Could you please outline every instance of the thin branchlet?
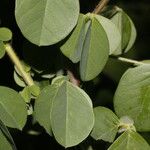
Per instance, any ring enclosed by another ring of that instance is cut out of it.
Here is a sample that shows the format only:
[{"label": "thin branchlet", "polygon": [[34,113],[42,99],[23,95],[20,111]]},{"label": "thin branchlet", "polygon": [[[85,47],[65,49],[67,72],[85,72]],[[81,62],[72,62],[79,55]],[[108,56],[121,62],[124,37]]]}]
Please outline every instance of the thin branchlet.
[{"label": "thin branchlet", "polygon": [[96,7],[93,12],[95,14],[99,14],[107,4],[108,4],[109,0],[101,0]]},{"label": "thin branchlet", "polygon": [[29,75],[31,74],[29,74],[25,71],[23,66],[19,58],[16,54],[14,50],[10,44],[5,44],[5,49],[8,56],[9,56],[13,63],[17,68],[26,84],[29,86],[35,85],[34,84],[34,82],[31,76]]}]

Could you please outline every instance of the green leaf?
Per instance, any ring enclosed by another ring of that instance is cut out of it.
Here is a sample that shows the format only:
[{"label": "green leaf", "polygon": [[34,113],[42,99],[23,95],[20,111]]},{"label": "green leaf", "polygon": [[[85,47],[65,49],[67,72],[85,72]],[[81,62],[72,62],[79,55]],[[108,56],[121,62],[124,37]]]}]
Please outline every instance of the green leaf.
[{"label": "green leaf", "polygon": [[58,86],[55,84],[47,86],[43,89],[38,97],[35,102],[35,105],[34,110],[35,108],[34,114],[36,119],[39,123],[39,124],[45,128],[46,132],[50,134],[52,136],[51,120],[51,116],[53,101],[55,100],[55,96],[56,96],[58,90]]},{"label": "green leaf", "polygon": [[31,94],[30,89],[27,85],[20,93],[21,95],[24,99],[26,103],[29,103],[31,99]]},{"label": "green leaf", "polygon": [[12,89],[6,87],[0,86],[0,118],[5,125],[12,128],[16,128],[20,130],[23,128],[26,122],[27,117],[27,113],[26,104],[20,94],[15,91]]},{"label": "green leaf", "polygon": [[29,86],[29,89],[32,95],[37,97],[40,93],[40,90],[39,86],[38,86],[35,84],[31,86]]},{"label": "green leaf", "polygon": [[130,22],[131,28],[131,32],[129,41],[127,46],[125,50],[124,51],[125,53],[129,51],[132,47],[136,39],[137,34],[136,29],[134,25],[132,20],[131,20],[129,16],[128,17],[128,18]]},{"label": "green leaf", "polygon": [[95,122],[93,130],[91,134],[92,137],[96,140],[101,140],[101,139],[105,141],[112,142],[114,141],[116,135],[118,130],[119,120],[117,116],[109,109],[104,107],[96,107],[95,109],[94,107],[95,121]]},{"label": "green leaf", "polygon": [[7,146],[9,148],[11,144],[12,150],[17,150],[17,149],[12,137],[7,128],[0,119],[0,149],[4,150],[1,148],[4,146],[6,150]]},{"label": "green leaf", "polygon": [[82,142],[90,133],[93,127],[94,123],[94,115],[92,105],[92,103],[88,95],[81,89],[75,86],[71,83],[67,81],[62,82],[61,80],[59,84],[53,84],[47,87],[42,90],[40,95],[36,101],[35,102],[35,116],[37,120],[46,130],[51,136],[53,131],[53,133],[58,143],[65,147],[69,147],[74,146]]},{"label": "green leaf", "polygon": [[77,63],[79,61],[80,61],[82,50],[83,45],[85,36],[85,16],[82,14],[80,14],[76,28],[74,30],[70,36],[65,43],[61,46],[61,50],[64,55],[69,58],[72,62]]},{"label": "green leaf", "polygon": [[33,98],[37,97],[40,93],[40,87],[35,84],[31,86],[26,86],[20,93],[22,97],[23,97],[26,103],[28,103],[32,100],[30,99]]},{"label": "green leaf", "polygon": [[[31,67],[23,61],[21,59],[21,63],[26,73],[30,73]],[[14,68],[16,72],[20,77],[21,75],[21,74],[17,67],[15,65]]]},{"label": "green leaf", "polygon": [[79,1],[77,0],[66,0],[62,1],[46,0],[16,0],[15,16],[16,18],[17,23],[23,34],[29,41],[37,45],[43,46],[46,45],[51,45],[60,41],[66,37],[72,30],[75,26],[76,25],[79,13]]},{"label": "green leaf", "polygon": [[96,18],[94,16],[96,15],[91,14],[87,14],[91,20],[91,23],[88,29],[85,39],[82,52],[80,64],[80,74],[81,78],[83,81],[87,81],[92,79],[96,77],[103,69],[107,61],[109,53],[109,42],[106,33],[103,28],[102,26]]},{"label": "green leaf", "polygon": [[5,48],[4,44],[0,39],[0,59],[4,57],[5,53]]},{"label": "green leaf", "polygon": [[52,80],[51,84],[58,84],[58,85],[65,81],[65,80],[69,81],[69,80],[68,76],[65,76],[61,75],[56,77]]},{"label": "green leaf", "polygon": [[65,147],[69,147],[74,146],[82,142],[90,133],[93,127],[94,123],[94,118],[93,109],[91,106],[90,98],[86,94],[85,92],[83,95],[83,91],[69,82],[65,81],[59,88],[57,94],[53,103],[52,112],[51,116],[52,130],[56,139],[59,143]]},{"label": "green leaf", "polygon": [[[26,84],[23,79],[22,76],[22,75],[16,66],[14,66],[14,73],[13,77],[14,75],[14,80],[18,86],[19,85],[21,87],[25,87],[26,85]],[[30,70],[31,72],[31,67],[23,61],[21,61],[21,63],[26,73],[30,75],[31,74]]]},{"label": "green leaf", "polygon": [[7,41],[11,40],[12,36],[12,32],[7,28],[3,27],[0,27],[0,41]]},{"label": "green leaf", "polygon": [[130,38],[131,30],[130,22],[127,15],[123,10],[118,8],[119,9],[118,12],[119,13],[117,13],[111,18],[112,22],[114,22],[118,28],[122,36],[122,41],[120,47],[120,51],[126,47],[128,43]]},{"label": "green leaf", "polygon": [[150,66],[149,64],[145,64],[134,68],[128,69],[122,77],[120,81],[114,97],[114,104],[115,110],[117,114],[119,117],[124,116],[128,116],[132,118],[134,120],[136,129],[139,131],[150,131],[150,86]]},{"label": "green leaf", "polygon": [[18,86],[19,85],[21,87],[25,87],[26,85],[26,84],[23,80],[21,76],[15,71],[14,70],[14,74],[13,77],[14,75],[14,80]]},{"label": "green leaf", "polygon": [[47,86],[50,85],[50,81],[48,80],[44,80],[37,82],[36,80],[35,83],[36,84],[39,86],[40,90],[41,90]]},{"label": "green leaf", "polygon": [[113,23],[114,22],[118,28],[121,34],[121,39],[122,37],[121,43],[117,50],[112,54],[116,55],[119,55],[123,53],[123,52],[127,52],[133,45],[135,41],[136,37],[136,30],[134,25],[130,18],[122,9],[118,8],[117,7],[118,11],[111,19]]},{"label": "green leaf", "polygon": [[109,53],[110,55],[113,54],[114,50],[115,52],[116,50],[120,44],[121,42],[121,35],[118,29],[114,23],[110,20],[102,16],[98,15],[96,15],[96,19],[97,19],[104,29],[107,35],[109,42]]},{"label": "green leaf", "polygon": [[150,147],[146,141],[137,133],[133,131],[129,130],[125,132],[120,136],[119,137],[108,149],[109,150],[133,150],[131,149],[138,150],[150,150]]},{"label": "green leaf", "polygon": [[1,130],[0,128],[0,150],[13,150],[10,143],[9,143],[7,139]]}]

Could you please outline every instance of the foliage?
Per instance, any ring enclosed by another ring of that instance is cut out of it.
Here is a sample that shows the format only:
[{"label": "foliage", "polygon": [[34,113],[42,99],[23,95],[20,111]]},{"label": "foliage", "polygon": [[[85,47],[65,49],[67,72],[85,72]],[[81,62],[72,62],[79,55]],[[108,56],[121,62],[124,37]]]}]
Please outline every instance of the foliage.
[{"label": "foliage", "polygon": [[[60,1],[46,0],[42,1],[38,0],[16,0],[15,5],[15,16],[18,27],[28,42],[23,43],[23,49],[24,59],[20,60],[14,51],[11,45],[12,39],[12,33],[7,27],[0,27],[0,60],[7,54],[14,64],[14,73],[12,73],[19,90],[10,88],[5,86],[0,86],[0,150],[8,149],[9,150],[15,150],[16,146],[7,128],[12,128],[24,131],[24,127],[28,124],[27,118],[32,115],[32,124],[40,126],[45,130],[38,133],[45,132],[51,136],[62,146],[66,148],[81,145],[86,141],[88,141],[90,136],[95,140],[102,140],[112,144],[107,150],[128,150],[132,149],[141,150],[150,150],[149,145],[139,132],[150,132],[150,66],[149,61],[142,61],[142,62],[119,57],[130,50],[134,43],[136,38],[136,29],[130,17],[120,8],[116,6],[112,7],[106,5],[108,0],[102,0],[93,12],[85,14],[79,13],[79,0],[66,0]],[[90,81],[96,84],[98,78],[104,70],[105,65],[110,58],[117,60],[125,61],[132,64],[132,67],[128,69],[122,76],[114,96],[114,108],[115,112],[105,107],[99,106],[93,108],[94,101],[89,95],[88,91],[84,90],[84,85]],[[89,142],[85,148],[85,150],[93,149]],[[71,64],[75,69],[70,69]],[[33,62],[26,61],[31,59]]]}]

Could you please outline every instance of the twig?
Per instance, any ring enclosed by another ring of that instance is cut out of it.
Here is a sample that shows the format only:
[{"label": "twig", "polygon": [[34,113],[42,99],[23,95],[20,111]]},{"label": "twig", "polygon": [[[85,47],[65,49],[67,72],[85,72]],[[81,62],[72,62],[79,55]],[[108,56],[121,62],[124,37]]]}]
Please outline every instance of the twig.
[{"label": "twig", "polygon": [[136,60],[128,59],[130,58],[118,57],[112,57],[110,58],[114,58],[120,61],[127,63],[129,63],[136,66],[147,64]]},{"label": "twig", "polygon": [[14,64],[16,66],[22,77],[28,86],[30,86],[34,85],[34,82],[32,78],[29,74],[25,72],[24,68],[21,63],[21,62],[16,54],[14,50],[10,44],[5,44],[5,48],[6,52]]},{"label": "twig", "polygon": [[107,4],[109,1],[110,0],[101,0],[96,7],[93,12],[95,14],[99,14]]},{"label": "twig", "polygon": [[79,80],[75,78],[74,74],[69,70],[67,70],[67,73],[69,77],[71,83],[77,86],[80,86],[80,81]]}]

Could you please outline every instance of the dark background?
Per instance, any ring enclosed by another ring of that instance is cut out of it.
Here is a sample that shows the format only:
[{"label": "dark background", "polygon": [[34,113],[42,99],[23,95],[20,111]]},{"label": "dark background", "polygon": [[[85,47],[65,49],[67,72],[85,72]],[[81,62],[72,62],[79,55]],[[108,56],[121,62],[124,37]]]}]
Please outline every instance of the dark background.
[{"label": "dark background", "polygon": [[[126,13],[130,16],[135,24],[137,31],[137,39],[134,46],[131,51],[127,53],[124,57],[132,58],[137,60],[150,59],[150,50],[149,46],[150,42],[150,4],[149,0],[110,0],[110,4],[114,4],[119,6],[124,9]],[[94,82],[90,82],[83,84],[83,87],[93,100],[94,106],[100,105],[108,107],[113,110],[113,105],[112,101],[113,99],[113,95],[117,86],[118,82],[123,72],[130,66],[124,63],[120,63],[115,60],[110,59],[105,68],[103,73],[99,77],[94,80]],[[44,133],[37,136],[27,134],[27,131],[32,127],[31,126],[26,126],[22,134],[21,132],[12,130],[11,132],[14,138],[16,144],[19,150],[48,150],[50,149],[55,150],[59,150],[63,149],[54,139],[49,137],[48,135]],[[21,49],[22,49],[22,45],[25,40],[21,34],[15,22],[14,14],[15,0],[0,0],[0,26],[4,26],[10,28],[13,32],[13,39],[12,44],[18,54],[22,59],[23,55]],[[6,55],[0,62],[0,85],[7,86],[19,90],[15,83],[13,77],[13,66]],[[101,150],[99,149],[105,150],[111,144],[100,141],[96,142],[90,138],[84,142],[79,146],[70,149],[79,150],[87,150],[86,146],[88,140],[92,145],[94,150]],[[90,12],[94,9],[98,2],[98,0],[80,0],[81,12],[84,13]],[[149,142],[150,140],[150,133],[142,133],[142,135],[146,137]],[[33,128],[37,128],[35,125]],[[29,123],[30,125],[30,118]]]}]

